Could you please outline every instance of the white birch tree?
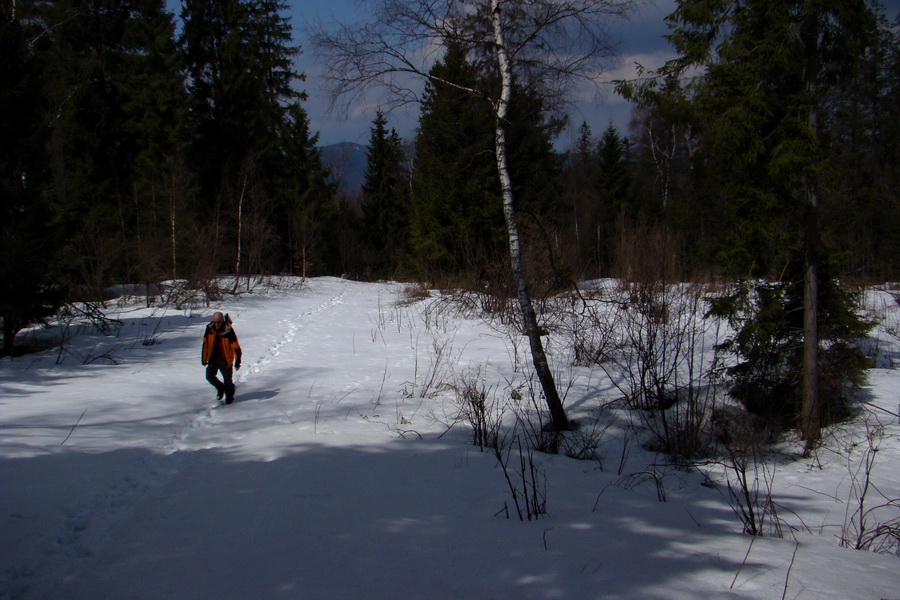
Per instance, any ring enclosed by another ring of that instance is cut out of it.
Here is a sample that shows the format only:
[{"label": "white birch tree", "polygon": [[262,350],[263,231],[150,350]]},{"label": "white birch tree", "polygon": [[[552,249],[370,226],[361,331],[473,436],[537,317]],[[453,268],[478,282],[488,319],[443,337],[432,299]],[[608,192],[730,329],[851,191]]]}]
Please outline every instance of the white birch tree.
[{"label": "white birch tree", "polygon": [[[596,82],[616,49],[607,33],[606,23],[609,18],[621,17],[638,4],[636,0],[373,0],[371,21],[333,27],[320,25],[311,32],[313,44],[322,57],[334,107],[344,109],[365,99],[366,93],[376,87],[387,94],[378,101],[387,108],[420,101],[418,86],[422,79],[431,78],[430,69],[451,39],[477,56],[486,57],[499,80],[499,86],[485,98],[483,90],[467,89],[491,103],[495,117],[495,151],[508,239],[511,270],[516,280],[518,301],[531,350],[533,363],[551,416],[553,431],[564,431],[570,427],[548,363],[522,263],[522,250],[513,186],[507,162],[508,107],[514,83],[542,93],[547,106],[562,108],[574,86],[588,80]],[[452,82],[440,80],[443,84],[460,87]]]}]

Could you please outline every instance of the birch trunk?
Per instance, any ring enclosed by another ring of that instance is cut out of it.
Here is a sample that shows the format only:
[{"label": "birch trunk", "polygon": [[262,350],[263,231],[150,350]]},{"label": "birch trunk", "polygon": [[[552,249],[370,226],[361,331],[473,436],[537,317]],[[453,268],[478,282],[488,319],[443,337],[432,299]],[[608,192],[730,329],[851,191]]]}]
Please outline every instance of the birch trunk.
[{"label": "birch trunk", "polygon": [[242,213],[243,203],[246,186],[246,175],[243,180],[237,208],[237,247],[234,274],[235,279],[233,293],[236,293],[239,283],[239,279],[242,245]]},{"label": "birch trunk", "polygon": [[173,183],[171,194],[170,203],[170,245],[171,255],[172,275],[173,281],[177,280],[177,252],[176,221],[175,198],[175,187]]},{"label": "birch trunk", "polygon": [[500,96],[496,103],[495,149],[502,194],[505,221],[508,235],[511,269],[516,282],[518,300],[523,317],[525,332],[529,340],[533,364],[543,390],[552,421],[553,430],[558,432],[569,429],[569,424],[547,360],[523,268],[517,216],[507,158],[506,129],[507,116],[512,87],[512,72],[509,57],[505,44],[503,26],[501,18],[501,0],[491,0],[493,34],[502,86]]}]

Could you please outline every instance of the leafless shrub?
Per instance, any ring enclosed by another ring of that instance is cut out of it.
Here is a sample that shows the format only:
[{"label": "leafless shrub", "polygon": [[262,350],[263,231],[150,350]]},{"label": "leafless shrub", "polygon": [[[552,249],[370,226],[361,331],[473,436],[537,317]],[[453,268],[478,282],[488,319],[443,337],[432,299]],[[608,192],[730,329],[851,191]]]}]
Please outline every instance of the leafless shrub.
[{"label": "leafless shrub", "polygon": [[453,385],[459,410],[459,419],[467,421],[472,429],[472,443],[478,446],[483,450],[488,449],[499,450],[501,439],[501,431],[505,409],[504,403],[497,397],[497,386],[489,386],[485,383],[480,367],[457,376],[457,380]]},{"label": "leafless shrub", "polygon": [[109,349],[95,354],[93,351],[87,354],[81,362],[86,365],[99,361],[105,361],[113,365],[118,365],[120,361],[114,354],[114,349]]},{"label": "leafless shrub", "polygon": [[96,302],[84,302],[82,303],[69,303],[61,313],[69,316],[85,324],[89,325],[94,329],[104,335],[114,335],[123,324],[121,320],[112,318],[107,315],[105,311],[106,307],[102,303]]},{"label": "leafless shrub", "polygon": [[[509,490],[516,515],[520,520],[534,520],[546,514],[547,495],[545,473],[539,469],[535,460],[535,451],[531,446],[533,433],[528,435],[524,444],[521,433],[522,421],[518,415],[510,430],[504,434],[503,427],[507,404],[498,391],[498,386],[488,386],[479,367],[459,375],[453,385],[459,410],[457,421],[467,421],[472,429],[472,443],[493,453],[501,467]],[[517,389],[512,389],[510,393],[511,403],[522,398]],[[503,513],[510,519],[509,503],[504,503],[504,507],[497,514]]]},{"label": "leafless shrub", "polygon": [[599,462],[602,470],[603,467],[600,449],[608,429],[615,423],[615,417],[611,412],[602,406],[594,412],[589,419],[580,420],[577,428],[561,436],[559,452],[571,458],[579,460],[591,460]]},{"label": "leafless shrub", "polygon": [[558,305],[562,316],[558,321],[558,328],[570,346],[572,354],[572,364],[579,366],[589,366],[603,363],[612,352],[618,342],[615,324],[616,306],[620,303],[611,297],[608,290],[602,288],[581,290],[578,294],[569,294],[561,297],[562,302]]},{"label": "leafless shrub", "polygon": [[629,474],[619,479],[615,484],[624,489],[629,490],[649,482],[655,490],[659,502],[667,502],[666,490],[662,474],[655,470],[645,470],[638,472]]},{"label": "leafless shrub", "polygon": [[418,337],[414,343],[416,344],[414,375],[414,380],[404,385],[403,394],[407,397],[432,397],[447,387],[450,376],[450,367],[452,351],[452,340],[433,335],[431,339],[431,345],[427,353],[429,360],[428,364],[423,366],[420,362],[420,353],[418,349]]},{"label": "leafless shrub", "polygon": [[415,304],[428,299],[432,296],[431,291],[424,282],[420,282],[403,286],[401,293],[396,303],[401,306],[407,306]]},{"label": "leafless shrub", "polygon": [[[497,450],[496,455],[501,466],[509,489],[518,518],[522,521],[529,521],[536,520],[547,514],[547,497],[546,476],[544,472],[539,469],[535,461],[535,452],[527,446],[523,449],[521,438],[517,436],[514,443],[507,446],[505,454],[501,448]],[[506,515],[509,519],[509,512],[507,507]],[[516,460],[512,461],[514,453]]]},{"label": "leafless shrub", "polygon": [[[536,380],[536,375],[533,371],[524,378],[524,383],[513,391],[510,406],[515,416],[517,431],[522,431],[529,441],[532,448],[538,451],[550,454],[558,454],[561,442],[567,433],[553,431],[551,419],[541,396],[541,389]],[[572,427],[577,429],[577,422],[571,422]]]},{"label": "leafless shrub", "polygon": [[884,426],[879,423],[874,423],[867,419],[866,424],[866,438],[862,445],[862,457],[854,464],[853,452],[855,446],[850,447],[846,459],[851,484],[844,521],[841,531],[840,546],[845,547],[900,556],[900,498],[889,498],[880,491],[873,480],[873,474],[876,460],[884,434]]},{"label": "leafless shrub", "polygon": [[440,301],[422,300],[413,305],[418,312],[418,320],[422,325],[426,331],[447,334],[450,321],[446,312],[442,310],[442,305]]},{"label": "leafless shrub", "polygon": [[163,320],[160,316],[155,319],[155,324],[152,328],[144,329],[144,321],[141,322],[141,344],[145,346],[151,346],[159,343],[160,334],[159,330]]},{"label": "leafless shrub", "polygon": [[592,511],[596,512],[600,504],[600,499],[607,489],[612,486],[618,487],[628,491],[649,484],[653,489],[659,502],[667,502],[666,479],[666,468],[660,469],[660,465],[653,464],[648,466],[648,468],[622,476],[614,482],[605,486],[598,496]]},{"label": "leafless shrub", "polygon": [[254,288],[262,288],[263,291],[282,290],[298,290],[303,288],[307,285],[307,281],[304,277],[298,276],[293,276],[281,275],[275,276],[261,274],[255,277]]},{"label": "leafless shrub", "polygon": [[622,225],[619,233],[615,271],[623,279],[598,285],[568,296],[563,318],[556,321],[568,340],[574,365],[599,366],[619,392],[626,405],[635,412],[649,438],[646,444],[650,449],[690,459],[708,455],[712,441],[710,418],[718,402],[721,386],[721,360],[716,350],[723,324],[707,316],[709,307],[706,299],[713,289],[710,283],[686,283],[679,258],[682,254],[680,242],[665,231],[658,228]]},{"label": "leafless shrub", "polygon": [[766,536],[783,537],[782,524],[772,492],[775,471],[773,466],[765,460],[759,435],[748,415],[744,413],[733,420],[728,428],[729,435],[719,437],[724,454],[723,458],[710,462],[721,468],[730,505],[735,514],[741,522],[745,533],[755,536]]},{"label": "leafless shrub", "polygon": [[211,304],[222,300],[227,293],[221,285],[221,281],[212,274],[209,278],[186,280],[180,280],[168,282],[164,305],[173,305],[179,310],[210,306]]},{"label": "leafless shrub", "polygon": [[720,324],[705,317],[709,307],[706,300],[711,288],[709,283],[685,283],[686,277],[681,240],[663,228],[624,224],[620,227],[614,261],[614,271],[621,279],[616,291],[618,302],[610,305],[614,312],[607,318],[619,337],[614,345],[607,344],[602,360],[596,361],[608,374],[631,408],[638,412],[644,426],[651,434],[650,447],[689,459],[706,454],[710,442],[709,417],[715,408],[718,388],[719,359],[714,351],[719,337]]},{"label": "leafless shrub", "polygon": [[478,318],[508,326],[512,325],[522,332],[521,317],[512,299],[503,295],[496,295],[489,290],[477,290],[456,289],[444,291],[438,305],[451,318]]},{"label": "leafless shrub", "polygon": [[110,352],[104,351],[97,354],[92,350],[84,356],[70,347],[70,340],[84,331],[95,331],[107,337],[117,336],[123,324],[121,320],[109,317],[105,312],[105,306],[101,303],[68,303],[59,310],[55,316],[58,348],[56,364],[62,364],[69,354],[84,364],[88,364],[100,359],[105,359],[116,364]]},{"label": "leafless shrub", "polygon": [[649,448],[690,459],[707,454],[711,442],[709,419],[717,404],[719,361],[715,351],[715,340],[719,337],[718,324],[704,318],[706,286],[695,284],[665,285],[659,282],[623,282],[618,289],[622,302],[616,305],[610,322],[618,335],[615,345],[607,343],[597,362],[620,392],[629,407],[638,414],[644,427],[650,434]]},{"label": "leafless shrub", "polygon": [[59,319],[60,331],[59,344],[56,361],[56,365],[60,365],[64,362],[65,357],[68,353],[68,344],[70,337],[70,321]]}]

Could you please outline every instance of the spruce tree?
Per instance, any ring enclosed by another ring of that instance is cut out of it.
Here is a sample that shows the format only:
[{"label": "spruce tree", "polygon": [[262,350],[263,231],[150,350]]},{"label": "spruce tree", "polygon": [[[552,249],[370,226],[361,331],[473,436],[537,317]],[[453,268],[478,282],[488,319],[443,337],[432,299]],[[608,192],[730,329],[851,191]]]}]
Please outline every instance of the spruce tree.
[{"label": "spruce tree", "polygon": [[[562,192],[560,177],[563,161],[553,148],[553,141],[563,127],[563,120],[552,115],[545,105],[543,94],[528,86],[516,84],[512,86],[506,122],[507,158],[519,220],[523,263],[535,297],[542,297],[571,285],[573,266],[563,261],[560,235],[567,215],[572,211],[572,205]],[[509,256],[503,261],[509,265]]]},{"label": "spruce tree", "polygon": [[634,220],[638,215],[630,200],[631,186],[630,168],[628,162],[628,141],[622,137],[616,128],[611,123],[604,132],[598,144],[596,178],[594,184],[596,188],[596,206],[594,210],[595,217],[590,226],[595,235],[595,241],[598,263],[607,268],[611,266],[612,258],[618,225],[625,219]]},{"label": "spruce tree", "polygon": [[587,122],[582,122],[579,128],[579,135],[573,147],[569,152],[561,174],[563,196],[571,207],[571,216],[567,223],[571,234],[566,236],[572,247],[571,253],[575,256],[574,262],[579,265],[579,278],[584,279],[599,277],[601,271],[598,233],[596,227],[598,203],[598,191],[595,184],[598,176],[597,143]]},{"label": "spruce tree", "polygon": [[629,209],[629,197],[631,180],[628,165],[628,140],[623,138],[615,127],[611,123],[605,131],[599,142],[597,151],[598,161],[597,185],[599,193],[602,213],[614,219],[620,214]]},{"label": "spruce tree", "polygon": [[21,12],[15,17],[7,11],[6,4],[0,12],[0,69],[0,161],[0,318],[3,336],[2,355],[13,353],[15,336],[22,329],[52,314],[63,299],[56,280],[59,239],[53,224],[56,220],[55,206],[49,193],[50,185],[43,149],[46,131],[38,65],[28,40],[36,35],[36,28],[19,20]]},{"label": "spruce tree", "polygon": [[[289,19],[281,14],[288,9],[282,0],[185,0],[182,12],[184,26],[181,41],[190,83],[192,119],[200,135],[192,149],[193,163],[199,175],[201,203],[209,213],[224,215],[216,227],[217,236],[226,249],[221,265],[240,270],[242,257],[250,259],[254,268],[292,270],[298,265],[297,211],[307,187],[297,182],[310,177],[320,179],[312,186],[324,187],[326,174],[313,159],[314,150],[310,148],[311,137],[301,103],[306,95],[296,87],[305,77],[295,70],[294,61],[301,49],[294,44]],[[292,172],[299,167],[310,169],[302,173]]]},{"label": "spruce tree", "polygon": [[444,276],[466,280],[483,279],[490,263],[502,250],[503,232],[491,131],[492,117],[488,103],[467,91],[481,85],[477,64],[470,63],[462,46],[450,42],[442,60],[431,69],[432,78],[427,82],[416,134],[412,192],[411,242],[420,273],[427,277]]},{"label": "spruce tree", "polygon": [[[765,233],[784,215],[783,239],[795,242],[784,245],[778,238],[765,235],[740,239],[751,273],[766,273],[778,255],[794,267],[783,272],[796,274],[786,287],[784,302],[802,304],[802,349],[793,344],[791,352],[801,352],[790,380],[802,401],[792,415],[809,447],[818,438],[819,428],[829,416],[840,412],[824,405],[819,386],[825,366],[818,348],[825,339],[820,333],[821,317],[818,313],[826,296],[822,276],[827,254],[819,235],[820,179],[824,169],[822,100],[828,87],[838,84],[861,58],[873,16],[864,0],[792,0],[717,1],[685,0],[669,18],[674,30],[670,38],[681,56],[665,67],[669,74],[695,65],[705,69],[690,93],[698,124],[702,124],[706,158],[727,174],[721,194],[735,207],[735,231]],[[851,363],[826,366],[851,381],[856,371]]]},{"label": "spruce tree", "polygon": [[284,225],[286,229],[283,233],[290,261],[289,272],[303,276],[343,272],[339,258],[341,250],[336,233],[339,227],[337,208],[333,201],[336,191],[336,184],[327,182],[331,174],[323,164],[317,145],[318,136],[310,133],[308,116],[299,104],[294,104],[289,113],[288,127],[282,140],[287,169],[284,184],[283,210],[285,215]]},{"label": "spruce tree", "polygon": [[401,139],[395,130],[387,128],[388,123],[383,112],[378,110],[371,129],[367,155],[367,165],[363,187],[362,219],[368,244],[370,258],[369,263],[370,275],[376,277],[394,277],[407,248],[409,214],[408,176],[404,166],[405,158]]},{"label": "spruce tree", "polygon": [[872,33],[872,42],[851,78],[844,84],[824,90],[823,130],[828,139],[825,148],[828,169],[822,173],[822,234],[834,247],[843,274],[850,279],[867,282],[895,281],[900,273],[900,239],[893,233],[900,228],[900,203],[896,202],[900,188],[900,179],[897,175],[900,155],[896,141],[900,133],[900,17],[892,24],[883,15],[879,15],[877,30]]},{"label": "spruce tree", "polygon": [[[158,268],[141,265],[140,255],[148,257],[149,240],[169,227],[151,225],[156,215],[168,220],[169,209],[152,216],[146,213],[149,198],[167,205],[162,181],[172,179],[147,165],[158,165],[157,156],[177,149],[179,136],[184,136],[184,101],[177,55],[172,40],[174,24],[162,0],[145,0],[81,2],[61,0],[54,2],[19,3],[19,13],[43,32],[34,38],[35,68],[40,71],[42,104],[50,132],[46,158],[54,180],[53,191],[60,209],[59,223],[65,243],[63,276],[80,299],[98,298],[107,283],[145,277],[147,273],[171,273],[170,251],[150,259]],[[145,232],[144,245],[135,242]]]},{"label": "spruce tree", "polygon": [[[477,281],[479,286],[507,281],[506,237],[497,172],[493,127],[495,116],[488,98],[491,87],[496,85],[496,77],[487,64],[471,58],[462,44],[449,39],[443,59],[432,67],[426,86],[415,144],[416,149],[412,186],[413,211],[411,237],[420,272],[432,276],[446,276],[466,286]],[[525,219],[523,234],[529,237],[531,267],[546,261],[547,252],[559,250],[548,246],[548,234],[557,232],[564,218],[560,213],[564,210],[559,175],[561,163],[552,148],[552,138],[558,131],[559,122],[548,119],[540,95],[516,85],[512,92],[508,119],[509,163]],[[538,276],[543,282],[554,277],[545,263],[544,270]],[[497,293],[508,294],[509,289],[500,289]]]},{"label": "spruce tree", "polygon": [[163,2],[144,0],[140,18],[129,19],[123,32],[123,45],[131,51],[124,56],[118,85],[122,99],[123,126],[121,137],[129,154],[123,158],[132,186],[121,209],[125,239],[130,241],[132,266],[126,274],[127,279],[150,283],[169,278],[176,279],[190,271],[192,255],[184,248],[197,220],[204,218],[193,211],[193,178],[186,161],[193,136],[188,126],[188,98],[183,82],[181,57],[176,44],[174,18],[164,10]]}]

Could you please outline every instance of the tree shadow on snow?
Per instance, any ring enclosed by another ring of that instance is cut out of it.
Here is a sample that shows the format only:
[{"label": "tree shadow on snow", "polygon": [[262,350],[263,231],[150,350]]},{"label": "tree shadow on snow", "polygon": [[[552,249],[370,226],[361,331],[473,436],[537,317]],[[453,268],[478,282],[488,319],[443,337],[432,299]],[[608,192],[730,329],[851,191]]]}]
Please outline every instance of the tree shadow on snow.
[{"label": "tree shadow on snow", "polygon": [[[795,545],[787,540],[757,540],[759,552],[743,556],[750,538],[736,533],[729,507],[715,500],[719,493],[688,481],[663,504],[651,489],[614,486],[618,476],[554,456],[547,493],[548,515],[530,522],[504,518],[502,507],[513,505],[507,484],[494,456],[455,440],[395,440],[347,448],[300,437],[277,458],[252,456],[219,449],[183,451],[168,455],[133,449],[98,453],[66,452],[22,458],[0,458],[0,477],[5,489],[0,506],[8,525],[0,528],[0,562],[10,566],[0,576],[0,597],[65,597],[71,600],[138,596],[145,600],[270,598],[303,599],[363,598],[370,600],[409,598],[501,600],[688,597],[686,586],[697,585],[695,597],[762,598],[770,586],[779,591]],[[755,582],[750,589],[727,589],[739,569]],[[279,390],[262,390],[252,398],[274,397]],[[798,565],[793,580],[801,587]]]},{"label": "tree shadow on snow", "polygon": [[244,392],[238,387],[235,397],[234,403],[254,401],[269,400],[278,396],[280,392],[280,388],[273,389]]}]

